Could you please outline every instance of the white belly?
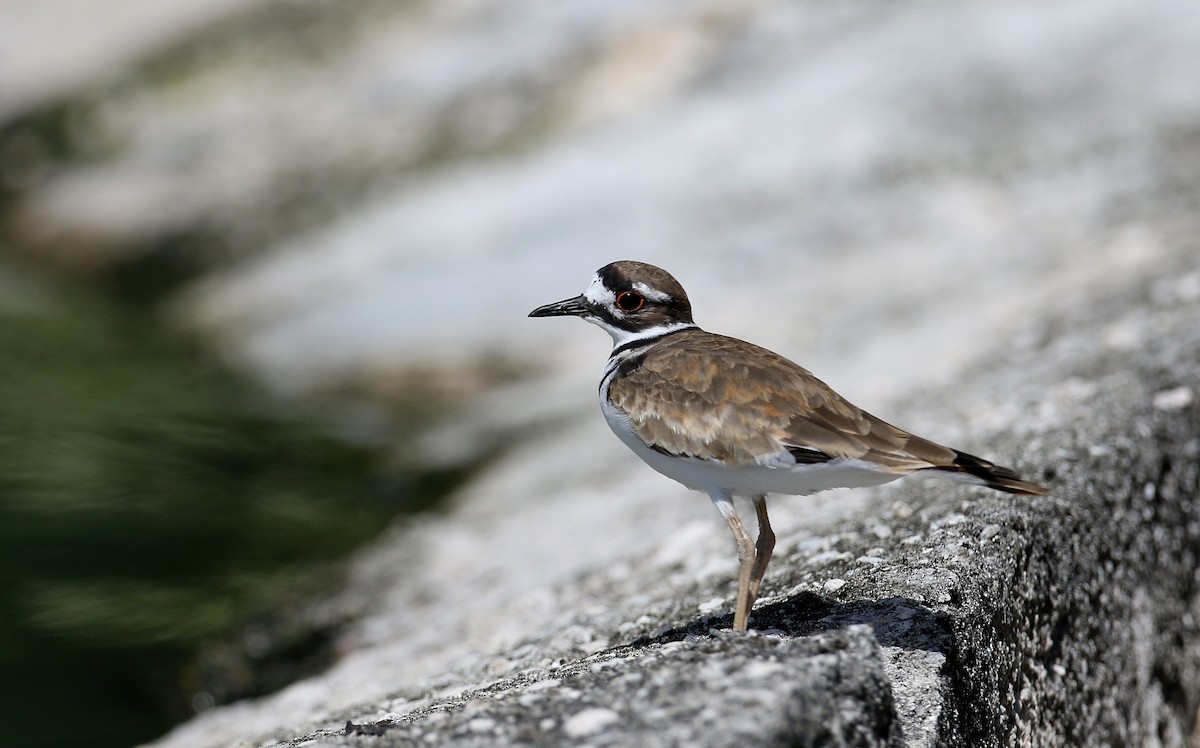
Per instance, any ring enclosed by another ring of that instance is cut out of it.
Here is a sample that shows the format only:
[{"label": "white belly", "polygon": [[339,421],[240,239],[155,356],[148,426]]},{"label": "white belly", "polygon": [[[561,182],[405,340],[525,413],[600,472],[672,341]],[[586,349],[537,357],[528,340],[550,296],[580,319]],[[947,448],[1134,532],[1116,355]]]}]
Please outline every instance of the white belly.
[{"label": "white belly", "polygon": [[898,479],[901,475],[879,469],[877,465],[856,459],[837,459],[824,463],[774,466],[761,464],[730,466],[719,461],[666,455],[650,448],[637,437],[628,418],[622,413],[609,405],[602,392],[601,405],[607,422],[617,437],[645,462],[658,472],[694,490],[750,496],[772,493],[806,495],[833,488],[870,486],[883,484]]}]

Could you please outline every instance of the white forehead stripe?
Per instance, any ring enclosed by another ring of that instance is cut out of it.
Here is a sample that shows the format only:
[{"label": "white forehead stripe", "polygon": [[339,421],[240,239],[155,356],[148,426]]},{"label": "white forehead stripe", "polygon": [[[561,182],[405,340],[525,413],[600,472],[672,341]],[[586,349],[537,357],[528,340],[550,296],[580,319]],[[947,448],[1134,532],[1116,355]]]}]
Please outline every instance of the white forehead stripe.
[{"label": "white forehead stripe", "polygon": [[633,283],[633,288],[638,291],[647,298],[653,301],[661,303],[670,300],[670,295],[648,286],[644,283],[639,281]]},{"label": "white forehead stripe", "polygon": [[584,293],[584,297],[594,305],[612,307],[615,301],[615,297],[612,291],[605,286],[597,273]]}]

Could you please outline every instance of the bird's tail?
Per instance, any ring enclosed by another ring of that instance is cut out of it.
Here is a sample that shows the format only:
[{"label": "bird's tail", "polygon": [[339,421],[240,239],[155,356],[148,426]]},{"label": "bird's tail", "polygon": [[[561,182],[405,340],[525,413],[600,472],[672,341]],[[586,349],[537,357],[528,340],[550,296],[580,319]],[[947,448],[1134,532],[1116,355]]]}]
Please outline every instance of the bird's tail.
[{"label": "bird's tail", "polygon": [[1023,479],[1020,475],[1010,468],[999,466],[987,460],[954,449],[954,462],[924,469],[938,471],[952,478],[980,484],[1004,492],[1023,495],[1041,495],[1049,491],[1046,487]]}]

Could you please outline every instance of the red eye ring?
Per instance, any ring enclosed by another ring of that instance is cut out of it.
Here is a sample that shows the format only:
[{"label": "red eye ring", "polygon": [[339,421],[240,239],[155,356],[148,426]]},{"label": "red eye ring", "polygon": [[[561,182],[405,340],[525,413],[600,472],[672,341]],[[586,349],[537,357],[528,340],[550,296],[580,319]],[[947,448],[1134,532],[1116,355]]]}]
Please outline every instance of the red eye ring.
[{"label": "red eye ring", "polygon": [[618,309],[627,313],[634,312],[642,308],[645,303],[645,297],[641,294],[635,291],[623,291],[616,296],[615,303]]}]

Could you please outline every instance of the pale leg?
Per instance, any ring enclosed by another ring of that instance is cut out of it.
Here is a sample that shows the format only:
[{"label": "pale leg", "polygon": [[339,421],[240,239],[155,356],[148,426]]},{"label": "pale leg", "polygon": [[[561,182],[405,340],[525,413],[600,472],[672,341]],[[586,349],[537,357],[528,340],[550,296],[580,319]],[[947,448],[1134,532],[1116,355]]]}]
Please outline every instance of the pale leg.
[{"label": "pale leg", "polygon": [[769,522],[765,495],[759,495],[754,498],[754,504],[757,516],[758,526],[758,536],[755,559],[750,578],[750,595],[751,605],[757,598],[761,582],[771,558],[776,539]]},{"label": "pale leg", "polygon": [[740,568],[737,601],[733,626],[734,631],[745,631],[747,628],[749,616],[755,598],[751,590],[751,582],[756,562],[756,553],[755,544],[736,512],[731,496],[724,494],[710,494],[711,499],[726,521],[734,537],[739,559]]}]

